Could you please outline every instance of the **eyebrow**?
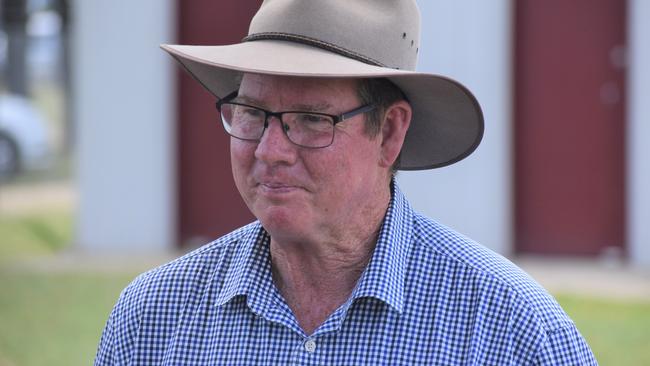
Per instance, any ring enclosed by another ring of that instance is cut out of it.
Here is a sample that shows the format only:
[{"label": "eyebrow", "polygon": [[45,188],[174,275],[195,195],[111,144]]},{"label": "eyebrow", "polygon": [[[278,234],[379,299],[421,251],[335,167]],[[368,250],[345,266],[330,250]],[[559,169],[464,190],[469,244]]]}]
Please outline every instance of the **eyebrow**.
[{"label": "eyebrow", "polygon": [[[333,106],[329,103],[325,102],[320,102],[313,104],[293,104],[290,108],[285,110],[300,111],[307,111],[324,113],[326,111],[331,110]],[[244,96],[238,96],[233,99],[234,102],[248,104],[265,109],[269,109],[262,103],[260,103],[255,99]]]}]

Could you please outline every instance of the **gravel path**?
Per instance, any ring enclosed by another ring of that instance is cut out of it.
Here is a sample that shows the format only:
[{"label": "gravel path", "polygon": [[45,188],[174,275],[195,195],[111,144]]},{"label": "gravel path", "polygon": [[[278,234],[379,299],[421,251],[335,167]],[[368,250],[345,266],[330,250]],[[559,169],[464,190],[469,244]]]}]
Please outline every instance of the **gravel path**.
[{"label": "gravel path", "polygon": [[[650,270],[631,267],[625,264],[588,260],[525,257],[516,259],[515,262],[552,293],[575,294],[606,298],[633,300],[650,302]],[[68,251],[55,256],[38,258],[3,264],[6,269],[20,271],[69,272],[116,273],[140,273],[165,263],[181,255],[177,252],[157,253],[130,253],[126,254],[104,253],[89,253],[78,251]]]},{"label": "gravel path", "polygon": [[[638,299],[644,301],[650,301],[650,268],[637,268],[617,260],[567,259],[532,257],[523,257],[513,260],[545,287],[555,293],[567,293],[612,298]],[[13,270],[31,270],[52,272],[79,271],[114,273],[122,272],[139,273],[164,263],[182,254],[177,252],[157,253],[91,253],[78,250],[70,250],[55,256],[35,258],[2,264],[3,267]],[[15,214],[35,212],[50,209],[60,209],[73,210],[76,205],[77,197],[73,185],[69,182],[50,182],[16,185],[0,185],[0,214]]]},{"label": "gravel path", "polygon": [[14,184],[0,185],[0,214],[18,214],[36,212],[51,209],[62,209],[71,210],[76,206],[77,200],[77,196],[73,186],[70,182],[64,181],[57,181],[55,182],[46,182],[19,184]]},{"label": "gravel path", "polygon": [[650,268],[638,268],[622,262],[585,259],[569,259],[525,257],[514,261],[546,288],[555,293],[577,294],[610,298],[616,298],[635,299],[643,301],[650,301]]}]

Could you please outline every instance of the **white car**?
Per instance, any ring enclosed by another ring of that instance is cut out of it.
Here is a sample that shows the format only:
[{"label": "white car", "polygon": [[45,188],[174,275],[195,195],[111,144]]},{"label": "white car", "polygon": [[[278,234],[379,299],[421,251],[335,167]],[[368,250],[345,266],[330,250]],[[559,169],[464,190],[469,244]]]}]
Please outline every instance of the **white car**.
[{"label": "white car", "polygon": [[33,169],[45,166],[48,156],[47,124],[44,118],[28,99],[21,96],[6,94],[0,94],[0,181],[5,180],[12,177],[20,171]]}]

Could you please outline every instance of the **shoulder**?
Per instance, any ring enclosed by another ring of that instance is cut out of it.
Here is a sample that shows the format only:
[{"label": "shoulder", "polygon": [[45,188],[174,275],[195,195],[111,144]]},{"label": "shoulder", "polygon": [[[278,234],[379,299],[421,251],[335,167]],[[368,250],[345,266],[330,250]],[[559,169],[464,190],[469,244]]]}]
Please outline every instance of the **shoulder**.
[{"label": "shoulder", "polygon": [[259,223],[255,222],[232,232],[196,250],[168,263],[144,273],[131,282],[122,292],[110,315],[103,332],[95,361],[95,365],[112,364],[144,364],[155,363],[164,348],[154,347],[150,343],[138,339],[154,340],[158,344],[164,344],[170,340],[178,324],[186,316],[194,311],[200,303],[220,289],[225,274],[231,266],[236,266],[236,256],[243,240],[259,233],[260,228]]},{"label": "shoulder", "polygon": [[131,292],[146,292],[159,287],[177,287],[176,284],[182,283],[184,287],[197,283],[203,282],[209,278],[213,278],[216,271],[225,269],[233,258],[237,249],[237,244],[242,240],[252,235],[257,235],[260,227],[258,222],[254,222],[235,230],[205,245],[170,262],[146,272],[137,277],[126,289]]},{"label": "shoulder", "polygon": [[[434,323],[436,315],[441,318],[447,331],[463,334],[463,330],[472,329],[467,337],[471,338],[472,352],[485,355],[485,364],[499,364],[508,359],[515,364],[571,365],[576,364],[596,364],[591,351],[572,321],[552,296],[533,279],[509,260],[453,230],[415,212],[413,218],[413,233],[408,265],[411,283],[416,283],[414,297],[420,299],[427,298],[426,306],[419,306],[420,311],[432,311]],[[419,313],[419,319],[432,315]]]},{"label": "shoulder", "polygon": [[414,214],[414,249],[420,253],[426,253],[421,255],[433,258],[432,264],[445,267],[449,271],[445,275],[462,274],[463,278],[472,284],[477,292],[484,292],[488,290],[492,297],[499,295],[500,299],[492,299],[499,301],[508,306],[513,319],[519,318],[533,320],[541,332],[549,334],[563,328],[573,326],[573,323],[553,297],[540,285],[526,273],[510,261],[502,256],[451,229],[440,224],[433,220],[419,214]]},{"label": "shoulder", "polygon": [[260,226],[256,221],[219,238],[189,253],[170,262],[148,271],[135,278],[123,291],[114,310],[119,311],[120,309],[141,310],[149,308],[160,308],[160,300],[163,296],[168,306],[179,306],[201,296],[203,292],[208,291],[208,284],[213,291],[215,286],[220,286],[225,273],[232,265],[238,249],[238,243],[249,236],[258,234]]}]

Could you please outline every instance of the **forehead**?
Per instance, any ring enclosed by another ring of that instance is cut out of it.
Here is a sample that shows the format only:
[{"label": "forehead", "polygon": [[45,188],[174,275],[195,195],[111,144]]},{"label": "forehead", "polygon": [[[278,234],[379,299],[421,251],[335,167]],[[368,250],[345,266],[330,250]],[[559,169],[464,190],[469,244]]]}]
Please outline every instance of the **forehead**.
[{"label": "forehead", "polygon": [[358,100],[357,93],[357,88],[359,81],[355,79],[333,78],[322,78],[300,77],[269,75],[250,74],[244,74],[239,89],[239,95],[263,102],[273,103],[278,102],[282,103],[291,102],[299,103],[308,102],[320,103],[325,102],[329,104],[347,100],[354,102]]}]

